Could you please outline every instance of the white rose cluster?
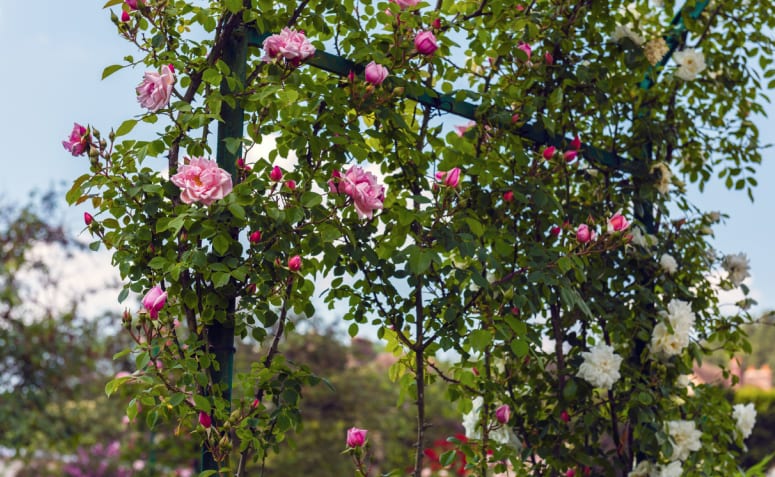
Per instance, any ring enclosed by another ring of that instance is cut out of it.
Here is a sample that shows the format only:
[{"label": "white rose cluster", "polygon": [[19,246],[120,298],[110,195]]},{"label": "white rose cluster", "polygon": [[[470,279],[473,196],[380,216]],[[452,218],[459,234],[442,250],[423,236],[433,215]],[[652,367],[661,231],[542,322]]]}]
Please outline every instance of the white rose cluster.
[{"label": "white rose cluster", "polygon": [[652,354],[659,356],[671,357],[679,354],[688,346],[691,332],[695,321],[695,315],[691,308],[690,304],[682,300],[672,299],[668,305],[667,310],[660,313],[665,321],[658,323],[653,329],[650,349]]},{"label": "white rose cluster", "polygon": [[590,351],[581,353],[584,359],[578,371],[577,376],[594,386],[610,390],[615,382],[619,380],[621,376],[619,371],[622,361],[622,357],[616,354],[613,347],[601,342],[592,347]]},{"label": "white rose cluster", "polygon": [[701,448],[701,440],[702,432],[697,429],[694,421],[684,420],[667,421],[667,431],[670,437],[673,451],[670,457],[670,461],[683,461],[689,456],[690,452],[697,451]]},{"label": "white rose cluster", "polygon": [[750,404],[738,404],[733,407],[733,416],[736,421],[737,428],[744,440],[751,435],[755,423],[757,414],[753,404],[749,403]]}]

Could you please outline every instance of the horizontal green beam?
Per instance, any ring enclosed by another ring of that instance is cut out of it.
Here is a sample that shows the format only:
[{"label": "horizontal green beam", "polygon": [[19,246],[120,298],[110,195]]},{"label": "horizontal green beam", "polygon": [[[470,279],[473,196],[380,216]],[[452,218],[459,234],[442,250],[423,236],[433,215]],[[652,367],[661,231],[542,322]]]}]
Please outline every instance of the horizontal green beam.
[{"label": "horizontal green beam", "polygon": [[[427,106],[472,120],[480,120],[479,106],[469,102],[456,100],[455,95],[443,94],[419,84],[408,82],[392,75],[385,80],[389,88],[404,88],[404,96]],[[517,128],[511,123],[512,113],[504,111],[484,115],[489,124],[510,130],[516,134],[537,144],[563,147],[569,140],[560,136],[551,135],[543,128],[534,124],[525,124]],[[310,58],[305,63],[345,78],[351,72],[358,74],[363,73],[365,66],[339,56],[319,50]],[[582,145],[581,155],[594,163],[617,169],[628,170],[632,168],[632,163],[619,156],[588,145]],[[269,34],[259,32],[255,29],[250,29],[248,35],[248,45],[260,48]]]}]

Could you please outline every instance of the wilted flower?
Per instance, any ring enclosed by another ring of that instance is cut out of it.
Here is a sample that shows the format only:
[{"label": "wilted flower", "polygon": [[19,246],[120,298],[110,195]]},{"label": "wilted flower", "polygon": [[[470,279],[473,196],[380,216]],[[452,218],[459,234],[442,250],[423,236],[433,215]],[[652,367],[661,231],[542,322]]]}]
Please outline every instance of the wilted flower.
[{"label": "wilted flower", "polygon": [[90,138],[87,128],[75,122],[73,128],[68,139],[63,141],[62,142],[63,147],[75,157],[79,156],[87,152],[87,148]]},{"label": "wilted flower", "polygon": [[666,253],[661,256],[660,261],[660,266],[662,270],[671,275],[677,271],[678,265],[675,259],[672,255]]},{"label": "wilted flower", "polygon": [[728,273],[728,279],[732,282],[734,286],[739,286],[746,278],[750,276],[749,269],[750,269],[748,257],[743,253],[736,254],[731,254],[725,256],[722,262],[722,266]]},{"label": "wilted flower", "polygon": [[658,37],[660,38],[653,39],[647,42],[644,47],[644,54],[651,65],[655,65],[660,62],[669,51],[669,47],[663,37]]},{"label": "wilted flower", "polygon": [[665,163],[660,162],[655,164],[651,167],[651,171],[652,175],[656,176],[656,180],[655,187],[661,194],[665,195],[669,192],[669,188],[671,184],[672,174],[669,168]]}]

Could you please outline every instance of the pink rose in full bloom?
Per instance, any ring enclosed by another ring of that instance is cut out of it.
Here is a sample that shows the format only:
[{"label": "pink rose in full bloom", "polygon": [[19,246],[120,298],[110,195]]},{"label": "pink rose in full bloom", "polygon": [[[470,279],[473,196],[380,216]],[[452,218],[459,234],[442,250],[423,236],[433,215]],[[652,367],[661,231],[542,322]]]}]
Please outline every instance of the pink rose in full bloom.
[{"label": "pink rose in full bloom", "polygon": [[427,31],[422,31],[415,36],[414,40],[414,44],[416,49],[420,54],[425,55],[432,55],[438,48],[437,40],[432,32],[425,30]]},{"label": "pink rose in full bloom", "polygon": [[577,229],[576,236],[577,240],[581,243],[587,243],[595,238],[595,232],[589,228],[587,224],[580,224]]},{"label": "pink rose in full bloom", "polygon": [[167,293],[162,290],[160,286],[156,285],[148,291],[142,300],[142,304],[149,314],[152,319],[157,319],[159,312],[165,305],[167,298]]},{"label": "pink rose in full bloom", "polygon": [[508,405],[504,404],[497,408],[495,412],[495,416],[499,423],[504,424],[508,423],[510,419],[511,411]]},{"label": "pink rose in full bloom", "polygon": [[448,171],[441,171],[437,172],[435,176],[437,180],[438,180],[448,187],[454,188],[458,186],[460,181],[460,168],[456,167]]},{"label": "pink rose in full bloom", "polygon": [[181,166],[178,171],[170,180],[181,189],[181,199],[184,203],[189,204],[200,202],[205,205],[209,205],[227,195],[232,189],[232,178],[228,172],[218,167],[216,162],[208,159],[195,157],[190,159],[188,163]]},{"label": "pink rose in full bloom", "polygon": [[272,35],[265,39],[263,45],[265,55],[261,60],[268,62],[280,57],[284,58],[288,62],[296,66],[313,55],[316,51],[303,32],[284,27],[280,34]]},{"label": "pink rose in full bloom", "polygon": [[364,445],[366,441],[366,437],[368,430],[360,429],[356,427],[353,427],[347,430],[346,446],[351,448],[360,447]]},{"label": "pink rose in full bloom", "polygon": [[398,5],[402,10],[408,8],[416,6],[419,2],[419,0],[388,0],[392,3],[394,3]]},{"label": "pink rose in full bloom", "polygon": [[163,65],[160,72],[146,72],[142,82],[136,88],[137,97],[140,104],[151,112],[155,112],[167,105],[170,99],[174,82],[175,81],[173,68],[169,65]]},{"label": "pink rose in full bloom", "polygon": [[531,56],[532,50],[531,46],[527,43],[523,42],[520,42],[517,47],[518,49],[522,51],[527,55],[527,59],[529,60]]},{"label": "pink rose in full bloom", "polygon": [[[338,193],[343,193],[351,197],[357,212],[360,218],[372,218],[374,209],[382,209],[384,200],[384,186],[377,184],[377,178],[374,174],[364,171],[360,166],[351,166],[349,170],[341,178],[338,185],[334,184]],[[330,185],[332,191],[334,187]]]},{"label": "pink rose in full bloom", "polygon": [[607,229],[608,233],[611,233],[626,230],[630,225],[626,218],[621,214],[621,209],[608,219],[607,225]]},{"label": "pink rose in full bloom", "polygon": [[299,255],[295,255],[288,260],[288,266],[289,270],[295,272],[299,271],[301,267],[302,261],[301,257]]},{"label": "pink rose in full bloom", "polygon": [[365,68],[365,81],[372,84],[376,85],[380,85],[385,79],[388,75],[388,69],[381,65],[377,64],[372,60]]},{"label": "pink rose in full bloom", "polygon": [[79,156],[87,152],[87,147],[89,143],[90,139],[87,128],[77,123],[75,123],[68,139],[62,142],[63,147],[75,157]]}]

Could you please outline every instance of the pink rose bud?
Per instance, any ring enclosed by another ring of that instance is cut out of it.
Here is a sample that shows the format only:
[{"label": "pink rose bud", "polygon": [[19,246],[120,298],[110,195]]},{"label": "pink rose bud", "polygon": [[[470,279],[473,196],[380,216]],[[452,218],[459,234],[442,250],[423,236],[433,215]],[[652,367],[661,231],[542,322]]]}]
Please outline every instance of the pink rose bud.
[{"label": "pink rose bud", "polygon": [[151,112],[155,112],[164,107],[169,103],[175,79],[173,70],[171,70],[169,65],[162,65],[160,72],[146,72],[142,81],[136,88],[137,98],[142,107],[146,108]]},{"label": "pink rose bud", "polygon": [[556,226],[551,227],[550,232],[551,235],[554,236],[558,236],[561,232],[561,228],[562,227],[554,225]]},{"label": "pink rose bud", "polygon": [[519,4],[517,5],[516,6],[516,10],[521,12],[522,11],[523,11],[525,7],[523,5]]},{"label": "pink rose bud", "polygon": [[566,423],[570,421],[570,417],[567,411],[565,410],[564,409],[561,413],[560,417],[562,421],[566,422]]},{"label": "pink rose bud", "polygon": [[170,178],[171,182],[181,189],[180,200],[187,204],[199,202],[205,205],[209,205],[230,193],[233,187],[231,175],[225,170],[218,167],[216,161],[197,157],[188,159],[188,163],[181,166],[176,174]]},{"label": "pink rose bud", "polygon": [[198,419],[199,420],[199,424],[203,426],[205,429],[209,429],[212,425],[212,420],[211,416],[203,411],[200,411]]},{"label": "pink rose bud", "polygon": [[288,260],[288,267],[292,272],[296,272],[300,270],[302,262],[302,260],[300,256],[299,255],[295,255]]},{"label": "pink rose bud", "polygon": [[288,189],[292,190],[292,191],[296,189],[296,182],[293,180],[287,180],[285,184]]},{"label": "pink rose bud", "polygon": [[432,55],[438,48],[437,40],[434,35],[431,31],[422,31],[416,35],[414,39],[414,44],[416,49],[420,54],[425,55]]},{"label": "pink rose bud", "polygon": [[130,21],[130,16],[128,12],[124,10],[122,10],[120,21],[125,23]]},{"label": "pink rose bud", "polygon": [[254,409],[258,408],[260,404],[260,400],[255,398],[251,405],[252,408]]},{"label": "pink rose bud", "polygon": [[167,292],[162,290],[160,286],[156,285],[148,291],[142,300],[142,304],[147,311],[152,319],[157,319],[159,312],[165,305],[167,297]]},{"label": "pink rose bud", "polygon": [[512,314],[513,315],[518,316],[520,312],[520,311],[519,307],[513,306],[512,306],[510,310],[510,311]]},{"label": "pink rose bud", "polygon": [[568,469],[565,473],[565,477],[574,477],[575,475],[575,470],[573,469]]},{"label": "pink rose bud", "polygon": [[608,219],[607,228],[608,233],[622,231],[628,228],[630,224],[627,220],[621,213],[621,209]]},{"label": "pink rose bud", "polygon": [[328,181],[329,191],[334,194],[339,194],[339,181],[341,178],[340,172],[336,169],[334,169],[331,174],[332,179]]},{"label": "pink rose bud", "polygon": [[257,230],[252,232],[251,232],[249,236],[249,242],[254,244],[260,242],[262,237],[261,231]]},{"label": "pink rose bud", "polygon": [[278,166],[274,166],[271,171],[269,175],[270,179],[275,182],[278,182],[282,180],[283,174],[282,170]]},{"label": "pink rose bud", "polygon": [[440,18],[436,17],[432,22],[431,26],[436,30],[440,29],[441,27],[441,22]]},{"label": "pink rose bud", "polygon": [[460,168],[456,167],[448,171],[448,172],[444,178],[444,184],[449,187],[454,188],[458,186],[460,181]]},{"label": "pink rose bud", "polygon": [[84,220],[85,224],[87,227],[91,225],[93,221],[94,220],[92,215],[90,213],[86,212],[84,212]]},{"label": "pink rose bud", "polygon": [[546,148],[545,148],[542,154],[544,159],[549,160],[555,155],[556,151],[556,147],[554,146],[550,146]]},{"label": "pink rose bud", "polygon": [[581,143],[579,135],[576,135],[569,145],[569,149],[571,149],[576,151],[580,149],[581,145]]},{"label": "pink rose bud", "polygon": [[566,162],[572,162],[577,156],[577,151],[573,150],[567,150],[563,155],[563,157]]},{"label": "pink rose bud", "polygon": [[138,6],[138,0],[125,0],[125,2],[132,11],[137,10]]},{"label": "pink rose bud", "polygon": [[503,195],[503,200],[506,202],[512,202],[514,199],[514,195],[513,191],[506,191]]},{"label": "pink rose bud", "polygon": [[368,431],[364,429],[360,429],[356,427],[353,427],[347,430],[346,446],[352,448],[361,447],[365,444],[366,440],[366,436]]},{"label": "pink rose bud", "polygon": [[511,116],[511,120],[512,124],[518,122],[520,117],[519,114],[516,113]]},{"label": "pink rose bud", "polygon": [[250,283],[245,287],[245,291],[247,295],[252,295],[256,293],[257,287],[255,283]]},{"label": "pink rose bud", "polygon": [[596,233],[588,227],[587,224],[580,224],[577,229],[576,236],[577,240],[581,243],[587,243],[594,239]]},{"label": "pink rose bud", "polygon": [[85,153],[90,139],[88,133],[87,128],[77,123],[75,123],[68,139],[62,142],[63,147],[75,157],[79,156]]},{"label": "pink rose bud", "polygon": [[347,79],[348,77],[348,82],[352,83],[353,81],[354,83],[355,76],[354,72],[351,70],[348,74]]},{"label": "pink rose bud", "polygon": [[375,85],[380,85],[385,79],[388,75],[388,69],[382,65],[376,64],[373,60],[365,67],[365,82]]},{"label": "pink rose bud", "polygon": [[463,137],[467,131],[476,126],[476,122],[472,121],[469,122],[463,125],[457,125],[453,126],[455,132],[458,137]]},{"label": "pink rose bud", "polygon": [[508,405],[504,404],[497,408],[495,412],[495,416],[499,423],[504,424],[508,423],[510,419],[511,411]]},{"label": "pink rose bud", "polygon": [[547,52],[546,54],[545,52],[545,61],[547,65],[552,65],[554,61],[553,55],[551,53]]},{"label": "pink rose bud", "polygon": [[529,44],[524,42],[520,42],[517,47],[519,50],[523,51],[526,55],[528,60],[529,60],[531,56],[532,50],[531,46]]},{"label": "pink rose bud", "polygon": [[236,162],[236,164],[237,168],[248,172],[252,169],[251,168],[246,162],[243,158],[238,158]]}]

